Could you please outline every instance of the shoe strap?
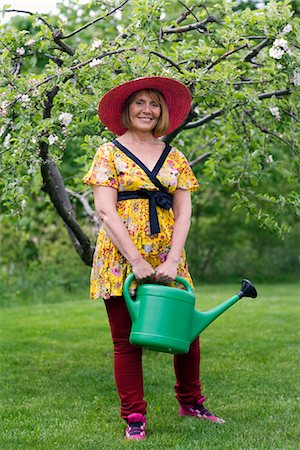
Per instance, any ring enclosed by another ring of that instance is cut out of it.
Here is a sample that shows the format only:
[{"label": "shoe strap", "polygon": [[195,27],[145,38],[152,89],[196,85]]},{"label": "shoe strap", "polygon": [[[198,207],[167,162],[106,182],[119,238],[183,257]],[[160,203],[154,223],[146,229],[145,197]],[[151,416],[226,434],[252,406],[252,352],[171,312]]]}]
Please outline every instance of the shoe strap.
[{"label": "shoe strap", "polygon": [[207,416],[213,416],[213,414],[208,411],[203,405],[199,405],[201,406],[196,406],[195,409],[199,411],[201,415],[205,415],[204,414]]},{"label": "shoe strap", "polygon": [[143,430],[142,428],[144,424],[143,422],[132,422],[128,424],[129,428],[129,434],[132,435],[140,434]]}]

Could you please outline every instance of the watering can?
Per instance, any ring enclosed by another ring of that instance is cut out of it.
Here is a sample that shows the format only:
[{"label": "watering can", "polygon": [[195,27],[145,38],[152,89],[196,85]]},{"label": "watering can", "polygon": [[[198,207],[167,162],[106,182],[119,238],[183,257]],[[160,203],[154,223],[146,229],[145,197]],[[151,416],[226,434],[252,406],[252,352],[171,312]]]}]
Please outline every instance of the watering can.
[{"label": "watering can", "polygon": [[130,344],[137,345],[155,351],[177,354],[187,353],[191,344],[206,327],[211,324],[214,320],[231,306],[243,297],[248,297],[257,298],[257,292],[251,281],[246,279],[242,280],[242,286],[240,292],[209,311],[204,312],[200,312],[194,309],[195,301],[195,297],[194,290],[186,280],[180,277],[176,277],[176,282],[184,286],[185,290],[181,289],[159,284],[142,284],[137,288],[136,301],[131,297],[129,288],[134,277],[133,273],[129,274],[124,283],[123,292],[126,303],[132,322],[132,326],[130,336]]}]

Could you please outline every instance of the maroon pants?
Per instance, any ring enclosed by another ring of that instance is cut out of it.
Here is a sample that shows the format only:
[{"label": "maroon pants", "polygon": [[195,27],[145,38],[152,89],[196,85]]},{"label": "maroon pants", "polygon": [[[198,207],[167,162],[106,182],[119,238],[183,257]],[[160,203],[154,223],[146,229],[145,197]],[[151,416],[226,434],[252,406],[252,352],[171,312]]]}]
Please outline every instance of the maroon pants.
[{"label": "maroon pants", "polygon": [[[114,370],[117,390],[120,398],[121,408],[121,415],[125,420],[131,413],[137,413],[146,414],[147,403],[144,399],[144,394],[142,364],[142,348],[130,344],[129,339],[131,327],[131,320],[123,297],[112,297],[105,302],[108,315],[114,347]],[[176,378],[176,383],[174,387],[177,399],[180,404],[190,404],[194,405],[201,397],[201,389],[199,377],[200,373],[200,352],[199,337],[191,345],[188,353],[180,355],[174,355],[174,367]]]}]

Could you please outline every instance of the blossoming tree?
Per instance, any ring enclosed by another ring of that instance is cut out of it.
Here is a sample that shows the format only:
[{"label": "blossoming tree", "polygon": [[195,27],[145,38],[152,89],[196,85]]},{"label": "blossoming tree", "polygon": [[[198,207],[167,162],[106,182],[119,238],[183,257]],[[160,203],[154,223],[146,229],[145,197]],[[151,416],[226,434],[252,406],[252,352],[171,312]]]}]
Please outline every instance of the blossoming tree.
[{"label": "blossoming tree", "polygon": [[[224,189],[229,192],[236,208],[242,208],[244,215],[256,217],[261,224],[284,235],[289,225],[281,219],[300,205],[297,190],[297,175],[299,167],[299,88],[300,84],[299,19],[295,17],[289,1],[276,2],[272,0],[263,9],[235,11],[228,2],[170,1],[117,1],[110,3],[91,2],[81,6],[72,0],[61,5],[59,16],[43,16],[24,10],[19,12],[20,17],[2,26],[0,45],[1,70],[0,75],[0,116],[2,213],[21,216],[28,213],[30,204],[37,201],[44,202],[46,194],[65,223],[75,248],[84,262],[91,265],[93,249],[86,231],[88,222],[98,227],[98,220],[91,205],[91,191],[82,185],[81,179],[99,145],[112,137],[97,119],[97,102],[104,92],[123,81],[143,75],[162,75],[175,77],[187,85],[193,93],[193,103],[189,116],[182,126],[162,139],[183,149],[195,171],[211,189]],[[8,6],[4,13],[13,12]]]}]

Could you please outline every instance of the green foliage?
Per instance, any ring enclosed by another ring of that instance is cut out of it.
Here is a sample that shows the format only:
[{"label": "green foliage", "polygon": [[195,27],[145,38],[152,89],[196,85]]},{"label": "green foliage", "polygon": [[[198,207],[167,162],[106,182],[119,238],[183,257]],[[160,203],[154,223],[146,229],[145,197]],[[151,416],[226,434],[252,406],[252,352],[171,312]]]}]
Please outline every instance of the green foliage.
[{"label": "green foliage", "polygon": [[[32,200],[38,196],[42,211],[47,209],[48,201],[42,189],[41,166],[44,152],[58,164],[67,187],[80,195],[85,192],[81,179],[99,145],[113,137],[97,119],[97,103],[104,92],[125,80],[144,75],[161,75],[175,77],[187,85],[193,91],[193,119],[171,143],[184,151],[191,162],[206,152],[210,153],[204,164],[195,163],[193,167],[203,188],[195,197],[195,205],[212,201],[216,224],[223,213],[225,217],[241,215],[232,236],[238,235],[241,227],[248,234],[243,222],[255,222],[265,229],[283,237],[295,227],[299,212],[299,120],[298,113],[300,73],[299,21],[289,1],[269,1],[264,8],[242,9],[239,2],[186,2],[187,7],[195,5],[184,21],[176,22],[187,10],[181,2],[152,0],[123,2],[121,15],[118,4],[92,1],[83,5],[73,0],[60,3],[60,16],[43,16],[44,22],[36,15],[21,15],[2,26],[0,49],[1,68],[0,75],[0,139],[2,143],[0,172],[1,210],[13,224],[21,218],[33,218],[36,211]],[[208,236],[212,216],[208,216],[207,226],[196,215],[194,235]],[[79,222],[89,230],[87,215],[77,197],[73,202]],[[49,94],[57,88],[50,105]],[[192,29],[176,32],[181,28],[189,25]],[[198,29],[195,23],[203,23]],[[55,40],[55,31],[60,30]]]},{"label": "green foliage", "polygon": [[45,205],[39,205],[37,200],[33,217],[25,216],[21,218],[15,217],[11,218],[2,216],[0,223],[1,244],[0,267],[0,277],[1,305],[14,306],[40,303],[61,302],[62,291],[72,299],[75,293],[82,292],[84,297],[88,297],[89,273],[89,268],[82,265],[80,259],[75,254],[66,231],[61,222],[55,223],[55,214],[50,206],[45,211]]}]

